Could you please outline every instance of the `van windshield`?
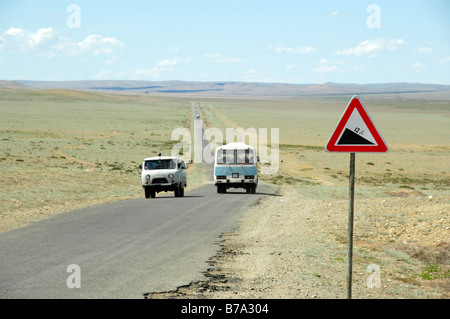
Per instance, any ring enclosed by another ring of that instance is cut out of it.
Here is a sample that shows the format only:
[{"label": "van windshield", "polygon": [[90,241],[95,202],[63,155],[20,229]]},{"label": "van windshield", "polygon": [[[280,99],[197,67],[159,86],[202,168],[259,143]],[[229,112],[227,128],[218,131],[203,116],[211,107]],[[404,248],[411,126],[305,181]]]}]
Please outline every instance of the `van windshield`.
[{"label": "van windshield", "polygon": [[161,160],[151,160],[145,161],[144,166],[145,170],[150,170],[169,169],[175,169],[176,167],[176,165],[174,161],[169,159],[165,159]]},{"label": "van windshield", "polygon": [[217,158],[216,160],[217,164],[254,164],[255,162],[255,158],[253,150],[247,149],[242,149],[232,150],[226,149],[228,150],[219,150],[217,153]]}]

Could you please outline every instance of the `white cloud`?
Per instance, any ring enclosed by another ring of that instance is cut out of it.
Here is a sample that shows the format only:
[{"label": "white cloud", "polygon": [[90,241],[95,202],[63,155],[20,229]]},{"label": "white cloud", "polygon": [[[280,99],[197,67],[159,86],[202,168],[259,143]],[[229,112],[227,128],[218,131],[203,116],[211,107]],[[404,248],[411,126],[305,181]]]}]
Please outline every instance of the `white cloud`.
[{"label": "white cloud", "polygon": [[269,44],[268,49],[277,53],[286,53],[303,54],[315,52],[318,50],[314,47],[310,46],[289,47],[287,47],[282,44],[278,44],[277,46],[270,45]]},{"label": "white cloud", "polygon": [[433,51],[432,48],[424,47],[420,47],[415,51],[418,53],[431,53]]},{"label": "white cloud", "polygon": [[23,29],[17,28],[11,28],[3,33],[6,35],[15,37],[14,36],[22,37],[26,35],[26,33]]},{"label": "white cloud", "polygon": [[207,54],[203,56],[214,63],[244,63],[245,61],[245,60],[238,58],[231,57],[219,54]]},{"label": "white cloud", "polygon": [[400,45],[407,44],[403,39],[395,39],[387,40],[379,38],[372,40],[366,40],[361,42],[355,47],[336,51],[335,54],[340,55],[351,55],[360,56],[367,55],[370,57],[374,57],[375,54],[382,51],[391,51],[396,49]]},{"label": "white cloud", "polygon": [[339,14],[339,12],[338,11],[334,11],[329,14],[331,16],[338,16]]},{"label": "white cloud", "polygon": [[57,40],[57,35],[55,31],[51,28],[47,28],[43,28],[39,29],[36,33],[29,33],[29,46],[32,48],[41,46],[50,45],[53,41]]},{"label": "white cloud", "polygon": [[438,62],[442,64],[443,63],[445,63],[450,62],[450,56],[447,57],[442,59],[438,61]]},{"label": "white cloud", "polygon": [[183,59],[179,58],[174,58],[172,59],[166,59],[159,62],[152,68],[148,69],[137,69],[134,73],[134,75],[140,78],[143,77],[148,77],[156,79],[160,77],[162,74],[175,71],[175,67],[181,65],[181,66],[189,64],[191,60],[190,58]]},{"label": "white cloud", "polygon": [[116,56],[114,56],[109,59],[104,62],[107,64],[114,64],[120,59]]},{"label": "white cloud", "polygon": [[161,61],[157,63],[157,67],[162,68],[170,68],[177,65],[179,63],[180,59],[179,58],[175,58],[173,59],[168,59]]},{"label": "white cloud", "polygon": [[158,78],[160,74],[159,70],[157,68],[153,68],[151,69],[137,69],[134,73],[136,76],[141,77],[143,76],[144,77]]},{"label": "white cloud", "polygon": [[69,56],[79,56],[85,54],[99,55],[106,54],[111,54],[125,47],[124,43],[113,37],[103,37],[95,34],[89,35],[84,39],[78,42],[68,37],[59,36],[55,30],[50,27],[48,28],[42,28],[33,33],[19,28],[11,28],[3,33],[0,37],[0,50],[12,52],[34,52],[38,56],[46,57],[50,58],[55,57],[61,54]]},{"label": "white cloud", "polygon": [[420,69],[424,68],[426,65],[422,63],[417,62],[412,64],[409,67],[417,70]]},{"label": "white cloud", "polygon": [[176,53],[180,50],[179,47],[175,46],[171,47],[168,47],[167,50],[168,51],[171,53]]},{"label": "white cloud", "polygon": [[24,30],[20,28],[11,28],[4,32],[2,38],[1,36],[2,45],[0,48],[15,52],[26,51],[34,49],[44,48],[49,45],[53,44],[57,39],[56,32],[52,28],[43,28],[39,29],[36,33],[31,33]]},{"label": "white cloud", "polygon": [[111,78],[111,72],[107,70],[103,70],[101,71],[93,77],[96,79],[102,79],[102,80]]},{"label": "white cloud", "polygon": [[328,73],[333,72],[338,70],[338,67],[336,66],[322,66],[318,68],[314,68],[313,71],[315,73]]},{"label": "white cloud", "polygon": [[325,74],[333,72],[342,71],[339,66],[335,65],[338,64],[343,64],[343,61],[333,62],[327,59],[321,59],[318,63],[318,67],[311,69],[313,70],[311,71],[317,75]]},{"label": "white cloud", "polygon": [[95,55],[106,54],[111,54],[117,49],[123,48],[125,45],[124,43],[112,37],[102,37],[98,35],[93,34],[88,36],[84,39],[76,44],[76,48],[82,52],[86,52],[91,53]]},{"label": "white cloud", "polygon": [[290,64],[285,66],[285,70],[289,70],[294,69],[295,65],[294,64]]}]

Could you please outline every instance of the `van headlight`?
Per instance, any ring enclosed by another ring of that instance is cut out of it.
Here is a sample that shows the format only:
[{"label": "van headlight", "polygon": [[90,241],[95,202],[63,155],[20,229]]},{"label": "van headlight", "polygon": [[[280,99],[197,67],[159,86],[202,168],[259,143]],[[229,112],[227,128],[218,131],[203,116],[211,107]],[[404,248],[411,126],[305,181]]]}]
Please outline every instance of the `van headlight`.
[{"label": "van headlight", "polygon": [[171,180],[174,176],[172,173],[169,173],[168,176]]},{"label": "van headlight", "polygon": [[150,180],[150,175],[146,175],[145,178],[146,180]]}]

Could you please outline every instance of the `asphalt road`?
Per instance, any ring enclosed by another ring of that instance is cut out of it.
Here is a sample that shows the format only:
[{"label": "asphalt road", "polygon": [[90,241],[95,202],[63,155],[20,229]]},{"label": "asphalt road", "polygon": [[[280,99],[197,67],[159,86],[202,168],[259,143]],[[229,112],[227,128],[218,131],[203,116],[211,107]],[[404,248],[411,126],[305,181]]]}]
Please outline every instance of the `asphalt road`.
[{"label": "asphalt road", "polygon": [[[247,207],[272,191],[268,188],[260,185],[256,194],[247,194],[242,190],[231,191],[226,194],[217,194],[214,186],[210,184],[192,191],[186,190],[185,197],[175,198],[172,193],[159,193],[155,199],[139,199],[122,201],[61,214],[18,229],[0,234],[0,298],[143,298],[145,293],[171,290],[194,281],[204,279],[203,273],[208,267],[207,260],[217,252],[221,233],[233,230]],[[74,277],[79,274],[80,288],[68,288],[67,279],[70,285],[78,282]],[[79,266],[79,270],[67,269],[73,264]]]},{"label": "asphalt road", "polygon": [[[143,298],[146,293],[173,290],[180,286],[204,279],[204,273],[208,268],[208,260],[215,255],[219,248],[220,235],[235,229],[245,210],[263,196],[272,194],[273,190],[266,186],[259,185],[256,194],[246,194],[244,189],[231,189],[225,194],[217,194],[213,183],[189,192],[189,176],[185,197],[174,197],[173,192],[159,193],[156,198],[127,200],[60,214],[18,229],[0,234],[0,298],[46,298],[51,299],[74,298]],[[203,163],[205,177],[212,176],[212,165]],[[198,125],[196,133],[203,137],[203,125]],[[198,103],[193,103],[194,115],[199,114]],[[208,144],[203,138],[201,148]]]}]

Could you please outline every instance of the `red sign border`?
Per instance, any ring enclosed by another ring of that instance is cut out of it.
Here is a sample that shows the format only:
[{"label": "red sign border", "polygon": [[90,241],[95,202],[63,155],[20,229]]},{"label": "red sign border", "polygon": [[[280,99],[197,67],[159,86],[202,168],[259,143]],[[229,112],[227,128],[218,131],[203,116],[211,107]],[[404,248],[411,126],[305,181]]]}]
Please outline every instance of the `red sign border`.
[{"label": "red sign border", "polygon": [[[349,152],[353,153],[360,152],[388,152],[388,147],[379,133],[371,119],[369,115],[365,110],[362,104],[356,96],[353,96],[343,114],[328,142],[326,145],[325,150],[328,152]],[[352,113],[355,108],[356,108],[376,142],[377,145],[336,145],[337,140],[340,136]]]}]

